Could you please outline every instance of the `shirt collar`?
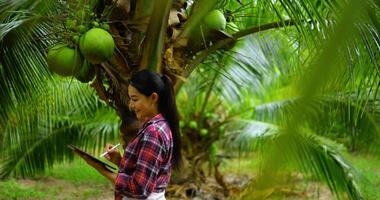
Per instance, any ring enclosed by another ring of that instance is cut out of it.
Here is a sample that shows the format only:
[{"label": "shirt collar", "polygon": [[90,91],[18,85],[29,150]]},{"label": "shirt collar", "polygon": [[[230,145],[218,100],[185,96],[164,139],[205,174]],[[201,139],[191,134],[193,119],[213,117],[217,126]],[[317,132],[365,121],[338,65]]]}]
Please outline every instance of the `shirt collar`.
[{"label": "shirt collar", "polygon": [[161,113],[159,113],[156,115],[148,121],[148,123],[151,122],[155,122],[164,120],[164,119]]},{"label": "shirt collar", "polygon": [[140,130],[144,130],[145,128],[151,124],[161,121],[165,120],[161,113],[160,113],[156,115],[152,118],[143,124],[143,125]]}]

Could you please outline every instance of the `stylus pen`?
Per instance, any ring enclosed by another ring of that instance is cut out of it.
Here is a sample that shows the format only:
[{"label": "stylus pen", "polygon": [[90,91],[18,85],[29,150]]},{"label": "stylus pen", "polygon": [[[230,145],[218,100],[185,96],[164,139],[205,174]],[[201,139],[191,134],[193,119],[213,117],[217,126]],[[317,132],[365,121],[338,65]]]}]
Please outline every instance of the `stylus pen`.
[{"label": "stylus pen", "polygon": [[108,152],[113,150],[117,148],[120,144],[119,142],[118,144],[117,144],[107,151],[101,154],[100,157],[102,157],[106,155],[107,153],[108,155]]}]

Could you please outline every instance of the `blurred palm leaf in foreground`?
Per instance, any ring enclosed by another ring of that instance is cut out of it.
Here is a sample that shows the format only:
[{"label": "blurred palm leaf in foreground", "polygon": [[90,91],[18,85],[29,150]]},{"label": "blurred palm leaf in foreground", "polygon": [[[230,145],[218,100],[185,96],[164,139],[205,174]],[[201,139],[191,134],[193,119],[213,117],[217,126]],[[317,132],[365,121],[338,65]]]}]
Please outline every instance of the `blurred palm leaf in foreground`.
[{"label": "blurred palm leaf in foreground", "polygon": [[[294,166],[308,177],[324,181],[338,198],[343,198],[342,191],[351,199],[363,198],[357,183],[359,175],[339,153],[342,143],[350,150],[378,151],[379,117],[379,1],[320,1],[316,0],[242,1],[233,0],[213,1],[204,0],[192,1],[124,1],[120,4],[110,1],[0,1],[0,87],[2,94],[0,98],[1,177],[12,175],[29,176],[41,171],[67,156],[72,156],[65,146],[70,143],[82,144],[96,150],[102,147],[105,141],[116,139],[118,119],[111,107],[120,113],[124,107],[122,90],[126,80],[134,70],[149,68],[169,75],[177,81],[176,89],[180,89],[184,80],[189,80],[179,93],[178,99],[183,121],[184,152],[192,165],[191,172],[202,181],[202,163],[209,163],[221,185],[225,184],[217,172],[219,149],[223,140],[231,148],[249,152],[256,151],[261,153],[263,164],[259,177],[241,198],[263,198],[284,182],[277,178],[284,166]],[[57,36],[66,30],[63,24],[68,14],[81,10],[84,4],[88,5],[97,16],[105,16],[110,22],[110,30],[116,40],[117,52],[112,60],[96,65],[96,78],[91,85],[106,104],[100,103],[87,84],[81,84],[72,78],[58,79],[48,71],[44,55],[48,47],[63,39]],[[211,9],[221,9],[228,23],[226,31],[205,31],[201,21]],[[178,24],[170,24],[171,19],[178,19]]]},{"label": "blurred palm leaf in foreground", "polygon": [[33,97],[33,101],[18,104],[13,111],[9,113],[9,121],[3,129],[1,150],[0,175],[3,178],[10,175],[15,176],[32,176],[39,172],[44,172],[46,167],[52,167],[54,162],[66,159],[72,159],[73,154],[67,147],[68,144],[76,144],[98,153],[108,140],[118,140],[118,128],[119,120],[114,111],[107,107],[96,98],[88,86],[84,85],[77,81],[73,80],[68,80],[56,79],[55,82],[48,82],[47,89],[43,94],[35,93]]}]

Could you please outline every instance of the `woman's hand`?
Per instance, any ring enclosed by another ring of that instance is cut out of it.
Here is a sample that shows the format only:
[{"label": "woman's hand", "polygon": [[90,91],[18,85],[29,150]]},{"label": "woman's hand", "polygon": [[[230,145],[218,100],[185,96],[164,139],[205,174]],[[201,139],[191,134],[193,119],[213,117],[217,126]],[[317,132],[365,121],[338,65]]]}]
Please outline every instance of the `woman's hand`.
[{"label": "woman's hand", "polygon": [[107,152],[108,152],[104,157],[108,160],[115,164],[115,165],[119,166],[121,159],[121,155],[118,149],[117,148],[113,149],[111,148],[115,146],[111,144],[107,144],[105,150]]}]

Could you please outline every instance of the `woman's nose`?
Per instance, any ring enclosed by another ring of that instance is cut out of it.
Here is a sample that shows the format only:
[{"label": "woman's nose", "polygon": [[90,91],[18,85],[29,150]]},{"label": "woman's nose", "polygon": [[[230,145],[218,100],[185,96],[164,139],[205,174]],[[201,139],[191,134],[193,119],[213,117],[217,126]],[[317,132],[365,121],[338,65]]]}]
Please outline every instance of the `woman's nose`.
[{"label": "woman's nose", "polygon": [[130,110],[133,110],[134,106],[135,105],[131,102],[129,102],[129,106],[128,104]]}]

